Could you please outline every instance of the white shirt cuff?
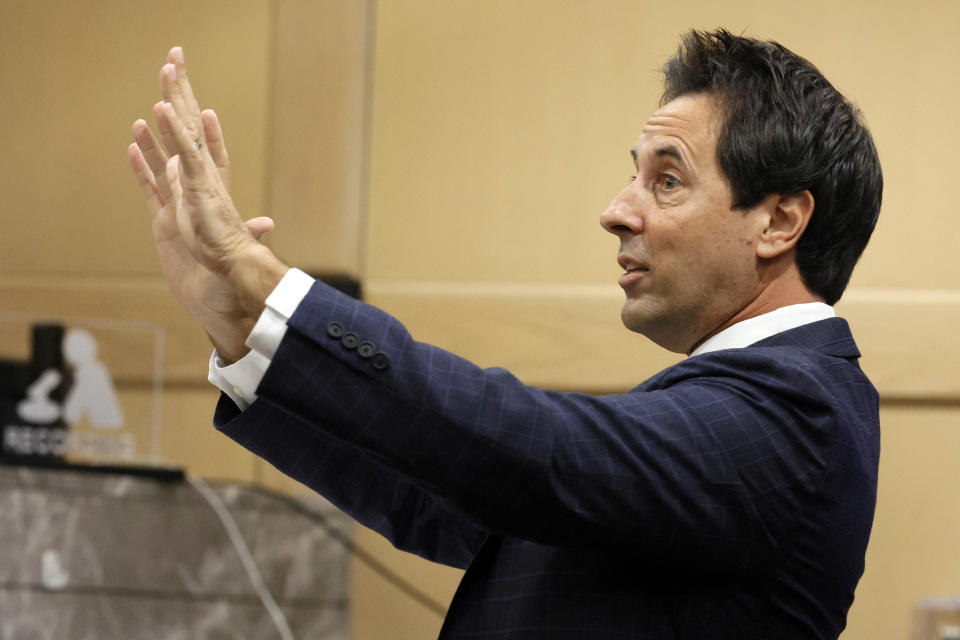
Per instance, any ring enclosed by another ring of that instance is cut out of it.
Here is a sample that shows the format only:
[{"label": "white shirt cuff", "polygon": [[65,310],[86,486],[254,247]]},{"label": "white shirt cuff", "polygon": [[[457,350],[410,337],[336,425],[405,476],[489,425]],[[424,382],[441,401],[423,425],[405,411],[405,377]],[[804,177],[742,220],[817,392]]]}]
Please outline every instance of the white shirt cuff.
[{"label": "white shirt cuff", "polygon": [[314,283],[314,279],[298,269],[292,268],[284,276],[265,301],[266,306],[245,342],[251,351],[235,363],[225,366],[216,351],[212,354],[209,367],[208,380],[229,396],[240,409],[244,410],[257,399],[256,391],[269,365],[287,330],[287,322]]},{"label": "white shirt cuff", "polygon": [[215,350],[211,356],[209,368],[208,380],[231,398],[240,410],[245,410],[256,398],[255,391],[266,370],[270,363],[269,359],[255,351],[251,351],[235,363],[225,366]]}]

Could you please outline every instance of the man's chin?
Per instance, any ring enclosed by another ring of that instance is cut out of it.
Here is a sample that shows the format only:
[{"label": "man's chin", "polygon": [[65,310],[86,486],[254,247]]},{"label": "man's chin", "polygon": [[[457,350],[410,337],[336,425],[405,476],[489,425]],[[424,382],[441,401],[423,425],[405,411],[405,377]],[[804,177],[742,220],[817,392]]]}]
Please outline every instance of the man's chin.
[{"label": "man's chin", "polygon": [[624,305],[621,311],[621,320],[624,326],[629,330],[644,336],[662,348],[675,353],[686,353],[689,346],[678,331],[678,323],[662,314],[651,313],[651,309],[645,309],[634,300],[628,300]]},{"label": "man's chin", "polygon": [[624,304],[621,310],[621,320],[624,326],[631,331],[645,335],[657,324],[657,316],[649,306],[638,300],[634,299],[627,299]]}]

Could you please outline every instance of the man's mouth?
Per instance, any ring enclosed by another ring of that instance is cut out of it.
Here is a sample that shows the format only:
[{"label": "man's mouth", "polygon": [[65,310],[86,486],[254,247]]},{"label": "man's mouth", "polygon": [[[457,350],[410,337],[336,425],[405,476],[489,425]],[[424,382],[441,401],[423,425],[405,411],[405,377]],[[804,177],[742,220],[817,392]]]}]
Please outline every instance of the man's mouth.
[{"label": "man's mouth", "polygon": [[618,281],[621,287],[626,287],[640,280],[650,271],[647,265],[622,253],[618,258],[618,264],[623,268],[625,272]]}]

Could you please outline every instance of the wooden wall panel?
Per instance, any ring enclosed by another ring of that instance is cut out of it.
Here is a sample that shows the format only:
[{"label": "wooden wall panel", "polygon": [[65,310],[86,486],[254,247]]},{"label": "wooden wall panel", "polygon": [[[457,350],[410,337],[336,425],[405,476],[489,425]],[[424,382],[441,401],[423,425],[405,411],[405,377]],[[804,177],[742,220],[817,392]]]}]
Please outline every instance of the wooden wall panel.
[{"label": "wooden wall panel", "polygon": [[[142,353],[146,336],[154,329],[163,333],[164,382],[169,385],[205,385],[207,367],[212,349],[201,326],[180,308],[161,280],[152,278],[113,278],[109,279],[64,277],[0,277],[0,320],[5,313],[17,316],[49,317],[53,319],[100,322],[114,320],[124,325],[144,327],[142,331],[131,332],[126,337],[121,331],[112,335],[113,340],[100,345],[104,358],[112,364],[113,374],[119,382],[146,384],[152,379],[153,370],[139,361],[124,356],[125,352]],[[25,355],[26,336],[0,332],[0,353],[19,357],[18,352]]]},{"label": "wooden wall panel", "polygon": [[960,527],[960,485],[956,481],[957,462],[960,458],[960,406],[925,407],[884,405],[881,410],[882,442],[878,504],[866,561],[866,570],[857,591],[842,640],[905,640],[909,638],[913,608],[918,600],[931,597],[955,597],[960,589],[960,553],[956,553]]},{"label": "wooden wall panel", "polygon": [[149,3],[103,0],[93,3],[49,0],[4,2],[0,24],[0,87],[0,135],[6,152],[0,156],[3,231],[0,235],[0,274],[45,274],[54,280],[76,274],[104,275],[159,274],[143,197],[129,169],[126,156],[132,122],[141,116],[152,122],[152,106],[160,97],[158,74],[170,46],[182,44],[200,102],[219,110],[234,166],[234,194],[240,211],[260,214],[263,198],[271,2],[267,0]]},{"label": "wooden wall panel", "polygon": [[[551,388],[606,392],[626,390],[681,358],[624,329],[618,317],[623,295],[613,287],[371,282],[367,288],[370,301],[397,315],[419,340],[434,343],[485,366],[504,366],[528,383]],[[960,337],[953,329],[960,321],[960,293],[852,290],[837,307],[838,314],[849,321],[863,356],[862,364],[884,398],[933,400],[960,401]]]},{"label": "wooden wall panel", "polygon": [[960,133],[951,116],[960,97],[960,76],[954,72],[960,57],[960,3],[934,0],[920,7],[906,3],[736,0],[722,3],[682,0],[665,10],[651,2],[615,0],[559,5],[549,0],[468,2],[443,0],[389,0],[378,7],[366,276],[372,281],[601,284],[616,282],[616,240],[598,228],[597,217],[634,171],[627,152],[657,101],[662,79],[658,69],[677,46],[679,34],[692,27],[725,26],[735,32],[776,39],[811,59],[841,90],[862,107],[876,139],[886,174],[885,205],[879,229],[853,280],[859,288],[960,290],[954,239],[960,235],[951,189],[930,186],[951,184]]},{"label": "wooden wall panel", "polygon": [[[162,396],[162,412],[163,428],[159,451],[160,461],[188,469],[192,473],[202,477],[250,482],[258,460],[253,455],[216,430],[212,423],[213,413],[219,394],[213,387],[207,385],[202,387],[166,389]],[[121,386],[118,390],[118,398],[125,411],[142,413],[152,405],[151,391]]]},{"label": "wooden wall panel", "polygon": [[369,34],[373,3],[366,0],[344,2],[337,0],[276,0],[270,103],[267,198],[266,211],[277,221],[277,228],[266,240],[283,259],[310,272],[337,272],[357,277],[360,273],[362,215],[365,205],[363,185],[367,146],[368,84],[373,42]]},{"label": "wooden wall panel", "polygon": [[[441,616],[401,591],[362,562],[354,560],[352,567],[352,598],[355,608],[351,630],[352,640],[418,640],[437,637],[443,620]],[[355,542],[370,552],[394,572],[402,576],[438,604],[448,606],[464,571],[424,561],[413,554],[396,551],[383,537],[358,525],[355,529]]]},{"label": "wooden wall panel", "polygon": [[849,319],[862,354],[861,364],[885,400],[928,402],[932,400],[960,404],[960,334],[955,329],[960,321],[960,290],[951,291],[859,289],[854,288],[837,304],[837,313]]},{"label": "wooden wall panel", "polygon": [[[370,282],[367,286],[368,300],[395,314],[418,339],[436,344],[483,366],[505,366],[528,383],[553,388],[601,392],[627,389],[680,358],[625,330],[618,319],[622,296],[614,287],[501,285],[497,286]],[[952,329],[960,324],[960,296],[949,292],[923,292],[853,289],[838,306],[838,313],[849,320],[864,356],[862,362],[884,398],[905,399],[960,401],[960,336]],[[43,278],[0,277],[1,311],[55,317],[120,320],[164,331],[164,378],[166,385],[204,385],[210,346],[200,326],[180,310],[162,282],[151,280],[51,280]],[[121,354],[132,346],[143,349],[144,333],[139,332],[124,340],[102,345],[108,360],[123,363],[114,373],[120,381],[146,383],[150,373],[140,363],[125,361]],[[0,353],[12,358],[25,356],[26,337],[4,333],[0,335]]]}]

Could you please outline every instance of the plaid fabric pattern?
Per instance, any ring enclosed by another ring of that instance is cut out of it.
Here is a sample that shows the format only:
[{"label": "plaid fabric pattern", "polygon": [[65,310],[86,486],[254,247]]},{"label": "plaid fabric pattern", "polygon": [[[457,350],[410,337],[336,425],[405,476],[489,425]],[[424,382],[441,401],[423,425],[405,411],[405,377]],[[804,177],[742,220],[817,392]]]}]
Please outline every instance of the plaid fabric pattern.
[{"label": "plaid fabric pattern", "polygon": [[[241,414],[224,395],[214,421],[225,434],[324,496],[402,549],[467,570],[445,621],[440,638],[662,639],[837,638],[861,573],[875,505],[879,446],[878,395],[857,364],[859,354],[844,319],[828,319],[782,333],[746,348],[717,351],[689,358],[623,394],[596,397],[529,388],[503,369],[481,369],[446,351],[415,341],[395,318],[317,283],[289,321],[287,334],[261,384],[258,401]],[[381,355],[376,367],[352,345],[370,341]],[[341,338],[346,330],[357,337],[348,344]]]}]

